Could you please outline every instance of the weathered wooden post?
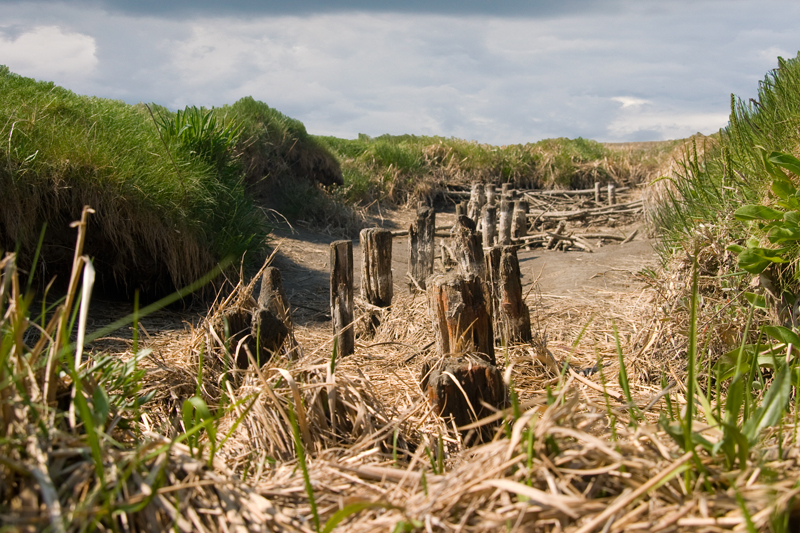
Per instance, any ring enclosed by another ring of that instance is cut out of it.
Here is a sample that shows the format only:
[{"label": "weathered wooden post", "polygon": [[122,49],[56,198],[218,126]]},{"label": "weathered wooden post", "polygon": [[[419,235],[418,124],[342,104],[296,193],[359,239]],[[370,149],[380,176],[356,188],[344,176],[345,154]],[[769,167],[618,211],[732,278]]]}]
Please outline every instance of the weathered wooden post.
[{"label": "weathered wooden post", "polygon": [[290,308],[282,283],[282,277],[279,269],[275,267],[267,267],[262,275],[261,286],[258,301],[259,308],[268,310],[281,320],[288,332],[287,338],[288,344],[287,349],[287,353],[290,358],[297,358],[302,356],[302,351],[294,336]]},{"label": "weathered wooden post", "polygon": [[516,247],[512,246],[503,247],[500,263],[499,273],[500,279],[499,283],[500,293],[499,313],[502,326],[501,335],[506,346],[515,343],[530,343],[532,339],[529,309],[525,303],[522,291],[521,276]]},{"label": "weathered wooden post", "polygon": [[451,230],[451,234],[453,238],[453,248],[461,273],[466,276],[471,274],[479,277],[483,279],[485,276],[485,269],[482,244],[478,235],[475,230],[475,224],[469,217],[463,216],[459,216]]},{"label": "weathered wooden post", "polygon": [[467,202],[463,201],[462,201],[455,205],[455,213],[457,217],[462,215],[466,216],[467,214]]},{"label": "weathered wooden post", "polygon": [[497,197],[496,189],[495,185],[491,183],[487,183],[485,186],[486,204],[489,205],[495,205],[497,201],[496,199]]},{"label": "weathered wooden post", "polygon": [[451,273],[434,277],[428,290],[433,322],[436,330],[438,351],[442,355],[457,353],[477,353],[488,362],[495,365],[494,340],[491,316],[491,303],[488,297],[488,292],[482,280],[478,276],[455,274]]},{"label": "weathered wooden post", "polygon": [[412,293],[418,288],[424,290],[426,286],[426,280],[434,273],[435,241],[435,212],[433,208],[421,205],[418,207],[416,220],[409,229],[409,289]]},{"label": "weathered wooden post", "polygon": [[475,222],[476,226],[479,224],[480,218],[481,210],[486,201],[483,188],[480,183],[474,182],[472,186],[470,198],[467,210],[467,216]]},{"label": "weathered wooden post", "polygon": [[601,186],[600,182],[595,182],[594,187],[595,203],[599,205],[601,200]]},{"label": "weathered wooden post", "polygon": [[505,194],[501,199],[500,207],[498,244],[503,245],[507,245],[511,244],[511,230],[513,214],[513,202]]},{"label": "weathered wooden post", "polygon": [[484,246],[491,247],[494,243],[495,236],[496,232],[497,208],[495,204],[488,203],[483,207],[482,218],[482,222],[483,240]]},{"label": "weathered wooden post", "polygon": [[334,335],[337,343],[339,355],[348,355],[354,353],[354,343],[355,335],[353,325],[353,263],[352,242],[348,240],[342,240],[331,243],[330,264],[330,269],[331,312]]},{"label": "weathered wooden post", "polygon": [[528,203],[524,200],[519,200],[514,202],[514,208],[512,216],[513,217],[512,224],[512,235],[513,239],[520,239],[526,236],[528,223],[527,224]]},{"label": "weathered wooden post", "polygon": [[385,308],[391,305],[393,294],[393,283],[391,266],[392,258],[392,236],[391,231],[379,228],[367,228],[360,231],[360,242],[363,253],[361,284],[362,296],[367,303],[379,307]]},{"label": "weathered wooden post", "polygon": [[609,182],[608,187],[608,206],[612,206],[616,204],[616,189],[615,184]]},{"label": "weathered wooden post", "polygon": [[501,197],[504,198],[509,196],[510,192],[510,184],[508,183],[503,183],[501,186]]},{"label": "weathered wooden post", "polygon": [[492,307],[492,312],[494,331],[500,331],[499,323],[500,269],[500,265],[502,250],[502,246],[492,246],[485,255],[486,271],[486,282],[489,290]]}]

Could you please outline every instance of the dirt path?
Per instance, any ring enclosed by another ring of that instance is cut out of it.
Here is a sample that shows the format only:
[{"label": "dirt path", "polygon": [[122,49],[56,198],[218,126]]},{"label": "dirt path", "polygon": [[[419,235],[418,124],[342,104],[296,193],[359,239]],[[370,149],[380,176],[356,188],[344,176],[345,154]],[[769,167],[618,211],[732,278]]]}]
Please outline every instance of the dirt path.
[{"label": "dirt path", "polygon": [[[630,225],[615,228],[603,227],[582,228],[583,233],[588,231],[618,235],[624,238],[639,228],[637,236],[630,242],[621,245],[618,240],[594,249],[593,253],[574,251],[567,252],[546,250],[539,248],[518,251],[524,287],[529,306],[549,307],[562,300],[573,300],[576,305],[589,304],[593,307],[618,302],[626,295],[636,297],[646,286],[639,272],[658,265],[652,241],[645,236],[641,221]],[[302,327],[320,331],[328,331],[330,327],[329,304],[329,245],[338,238],[301,228],[284,226],[274,232],[274,244],[279,248],[273,264],[281,269],[288,298],[293,306],[296,323]],[[407,292],[408,250],[408,237],[395,237],[392,256],[395,293]],[[384,211],[382,220],[378,220],[376,225],[393,229],[406,229],[414,216],[411,210]],[[354,276],[357,295],[360,282],[361,254],[358,239],[354,239]],[[455,218],[454,213],[437,213],[437,227],[452,225]]]}]

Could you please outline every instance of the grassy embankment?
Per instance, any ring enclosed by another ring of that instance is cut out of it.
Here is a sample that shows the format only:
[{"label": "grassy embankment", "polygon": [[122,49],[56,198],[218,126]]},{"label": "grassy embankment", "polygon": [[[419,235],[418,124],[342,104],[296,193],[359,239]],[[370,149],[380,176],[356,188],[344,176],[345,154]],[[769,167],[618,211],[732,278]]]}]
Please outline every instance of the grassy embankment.
[{"label": "grassy embankment", "polygon": [[407,135],[371,137],[361,134],[358,139],[348,140],[330,137],[317,137],[340,159],[345,185],[344,196],[349,201],[363,205],[385,198],[400,204],[414,198],[435,196],[437,191],[447,185],[468,185],[473,181],[501,183],[511,183],[520,188],[590,188],[596,181],[613,182],[619,185],[637,185],[653,179],[657,170],[663,165],[676,142],[647,143],[625,146],[606,145],[586,139],[549,139],[527,144],[496,146],[450,138]]},{"label": "grassy embankment", "polygon": [[41,247],[40,275],[44,283],[58,273],[63,281],[71,268],[74,233],[67,226],[79,217],[83,205],[90,205],[97,211],[90,219],[91,238],[85,252],[95,259],[101,288],[130,292],[137,287],[151,293],[170,292],[199,278],[224,257],[240,258],[245,251],[262,248],[268,228],[262,206],[303,195],[319,197],[315,183],[342,183],[337,161],[306,132],[302,124],[249,97],[214,111],[189,108],[176,114],[154,105],[153,116],[144,105],[131,106],[119,101],[80,96],[55,85],[18,76],[0,66],[0,133],[5,140],[0,147],[0,188],[4,193],[0,209],[0,247],[8,251],[18,250],[18,265],[30,268],[43,226],[48,225]]}]

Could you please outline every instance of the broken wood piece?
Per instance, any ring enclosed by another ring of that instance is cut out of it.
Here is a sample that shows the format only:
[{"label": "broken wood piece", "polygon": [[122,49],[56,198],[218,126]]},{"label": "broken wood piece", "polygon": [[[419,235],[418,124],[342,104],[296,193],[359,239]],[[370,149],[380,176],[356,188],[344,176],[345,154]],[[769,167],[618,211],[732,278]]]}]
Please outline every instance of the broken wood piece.
[{"label": "broken wood piece", "polygon": [[481,209],[486,202],[483,185],[475,181],[472,186],[470,198],[467,209],[467,216],[475,222],[477,228],[478,224],[479,226]]},{"label": "broken wood piece", "polygon": [[436,335],[438,351],[440,355],[456,353],[475,353],[495,365],[494,342],[489,291],[482,279],[474,275],[447,274],[432,278],[428,293],[432,318]]},{"label": "broken wood piece", "polygon": [[567,223],[563,220],[559,222],[557,227],[554,232],[547,232],[550,237],[550,240],[546,246],[546,249],[552,249],[556,246],[563,236],[564,231]]},{"label": "broken wood piece", "polygon": [[352,241],[346,240],[331,242],[330,249],[330,302],[333,332],[339,355],[348,355],[354,353],[355,339],[353,324],[353,264]]}]

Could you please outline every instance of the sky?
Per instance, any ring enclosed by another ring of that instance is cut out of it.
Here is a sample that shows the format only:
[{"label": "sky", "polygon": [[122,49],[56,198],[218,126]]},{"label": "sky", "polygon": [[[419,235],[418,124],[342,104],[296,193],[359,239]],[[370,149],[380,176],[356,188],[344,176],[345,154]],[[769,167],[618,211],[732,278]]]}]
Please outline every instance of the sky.
[{"label": "sky", "polygon": [[142,0],[0,1],[0,62],[17,74],[55,82],[77,93],[124,100],[129,103],[154,102],[174,110],[189,105],[222,106],[249,95],[304,123],[309,133],[354,139],[359,133],[437,135],[500,145],[531,142],[553,137],[581,137],[607,142],[664,140],[714,132],[727,124],[731,93],[746,100],[757,97],[758,84],[781,57],[794,58],[800,48],[800,2],[785,0],[513,0],[488,2],[480,0],[407,0],[402,2],[355,0]]}]

